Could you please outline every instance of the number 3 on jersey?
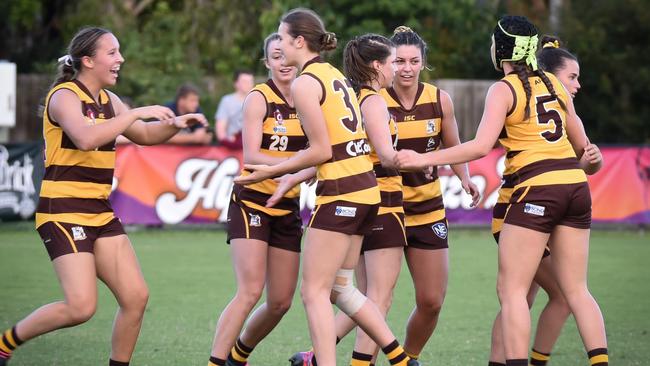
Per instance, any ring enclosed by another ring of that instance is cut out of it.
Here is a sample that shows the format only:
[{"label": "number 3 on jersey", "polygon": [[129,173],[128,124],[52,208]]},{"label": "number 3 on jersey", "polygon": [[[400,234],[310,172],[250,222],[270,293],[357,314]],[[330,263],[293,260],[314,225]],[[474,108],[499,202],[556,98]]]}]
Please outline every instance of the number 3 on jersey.
[{"label": "number 3 on jersey", "polygon": [[271,139],[271,143],[269,147],[269,150],[276,151],[284,151],[287,149],[288,143],[288,136],[284,135],[282,136],[276,135],[272,135],[270,139]]},{"label": "number 3 on jersey", "polygon": [[352,133],[356,133],[358,129],[359,125],[359,118],[357,114],[356,110],[350,99],[350,95],[348,89],[349,86],[347,79],[345,84],[336,78],[332,83],[333,90],[338,93],[339,91],[342,95],[342,98],[349,113],[349,114],[344,117],[340,118],[340,121],[344,127]]},{"label": "number 3 on jersey", "polygon": [[553,102],[557,103],[557,99],[548,94],[546,95],[538,96],[536,100],[537,123],[540,125],[547,125],[552,122],[556,125],[554,130],[549,130],[539,134],[550,143],[554,143],[561,139],[563,132],[563,122],[560,113],[555,109],[551,108],[547,110],[545,104]]}]

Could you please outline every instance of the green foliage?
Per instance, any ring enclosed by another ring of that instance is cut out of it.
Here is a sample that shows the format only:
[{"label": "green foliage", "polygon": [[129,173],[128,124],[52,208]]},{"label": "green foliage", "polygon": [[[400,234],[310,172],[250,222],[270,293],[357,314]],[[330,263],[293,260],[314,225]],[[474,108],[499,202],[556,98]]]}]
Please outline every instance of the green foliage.
[{"label": "green foliage", "polygon": [[560,1],[561,26],[551,26],[549,2],[541,0],[442,0],[432,1],[410,0],[330,0],[237,0],[80,0],[73,2],[42,0],[12,0],[0,2],[0,31],[8,36],[0,38],[0,56],[18,63],[19,72],[50,71],[73,34],[83,25],[99,25],[113,30],[121,42],[126,61],[116,92],[133,98],[136,104],[162,103],[171,99],[178,85],[190,81],[203,88],[202,105],[208,114],[212,113],[220,96],[231,91],[231,74],[235,69],[246,68],[254,70],[258,76],[267,75],[261,62],[263,37],[276,30],[281,15],[289,9],[300,6],[312,8],[321,15],[327,28],[337,34],[340,46],[325,58],[340,67],[345,43],[357,35],[373,32],[390,36],[397,26],[406,25],[418,32],[430,46],[427,59],[432,71],[423,71],[422,78],[428,81],[441,78],[495,79],[500,76],[492,68],[489,56],[489,37],[499,16],[508,12],[527,16],[536,23],[542,33],[558,33],[581,59],[583,89],[575,101],[593,142],[650,143],[650,130],[645,122],[650,118],[650,96],[646,88],[650,82],[649,55],[650,13],[644,0],[617,1],[611,0],[594,2],[586,0]]}]

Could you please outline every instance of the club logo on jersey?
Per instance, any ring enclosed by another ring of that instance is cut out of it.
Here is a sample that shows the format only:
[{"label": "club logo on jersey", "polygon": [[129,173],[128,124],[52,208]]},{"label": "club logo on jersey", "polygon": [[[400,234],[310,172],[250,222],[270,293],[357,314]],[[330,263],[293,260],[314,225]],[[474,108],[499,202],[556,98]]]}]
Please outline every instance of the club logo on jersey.
[{"label": "club logo on jersey", "polygon": [[545,211],[545,207],[529,203],[526,203],[524,207],[524,212],[528,214],[539,216],[544,216]]},{"label": "club logo on jersey", "polygon": [[284,127],[284,120],[282,114],[279,110],[280,109],[276,109],[274,113],[275,123],[276,124],[273,129],[274,133],[282,133],[282,134],[287,132],[287,129],[285,125]]},{"label": "club logo on jersey", "polygon": [[369,154],[370,150],[370,145],[364,139],[349,141],[346,147],[346,151],[350,156],[355,157],[360,155],[364,155]]},{"label": "club logo on jersey", "polygon": [[426,150],[427,152],[435,149],[437,144],[436,141],[437,140],[433,137],[430,137],[427,143]]},{"label": "club logo on jersey", "polygon": [[446,239],[447,237],[448,231],[447,227],[445,223],[440,222],[435,224],[431,227],[434,232],[438,237],[442,239]]},{"label": "club logo on jersey", "polygon": [[340,206],[336,206],[335,213],[336,216],[349,217],[355,217],[357,208],[355,207]]},{"label": "club logo on jersey", "polygon": [[261,225],[261,220],[260,215],[256,214],[253,214],[249,213],[250,218],[250,222],[249,226],[254,227],[260,227]]},{"label": "club logo on jersey", "polygon": [[88,109],[86,115],[89,124],[94,125],[96,124],[96,120],[94,112],[92,110]]},{"label": "club logo on jersey", "polygon": [[428,120],[427,123],[426,130],[427,134],[434,134],[435,132],[435,121],[433,120]]},{"label": "club logo on jersey", "polygon": [[83,240],[87,238],[87,237],[84,231],[83,227],[79,226],[73,226],[75,227],[71,227],[72,235],[73,233],[73,240],[76,241]]}]

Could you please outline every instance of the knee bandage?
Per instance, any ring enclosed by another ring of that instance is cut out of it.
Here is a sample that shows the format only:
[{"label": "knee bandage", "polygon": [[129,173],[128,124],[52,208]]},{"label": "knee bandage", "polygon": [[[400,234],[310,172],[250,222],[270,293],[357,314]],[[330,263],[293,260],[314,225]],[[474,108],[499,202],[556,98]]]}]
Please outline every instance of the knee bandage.
[{"label": "knee bandage", "polygon": [[350,316],[358,312],[365,302],[367,298],[353,285],[353,276],[354,270],[348,269],[338,269],[336,276],[335,283],[333,287],[333,291],[336,296],[336,304],[341,311]]}]

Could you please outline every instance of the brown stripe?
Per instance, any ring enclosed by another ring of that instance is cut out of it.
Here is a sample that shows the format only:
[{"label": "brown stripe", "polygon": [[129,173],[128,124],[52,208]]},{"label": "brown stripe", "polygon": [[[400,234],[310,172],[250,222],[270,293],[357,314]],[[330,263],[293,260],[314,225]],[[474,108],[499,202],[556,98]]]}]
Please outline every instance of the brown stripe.
[{"label": "brown stripe", "polygon": [[516,156],[523,151],[510,150],[512,151],[507,152],[506,154],[506,158],[509,159],[510,159]]},{"label": "brown stripe", "polygon": [[441,97],[441,90],[438,88],[436,88],[436,102],[435,104],[439,118],[441,118],[441,120],[444,116],[443,115]]},{"label": "brown stripe", "polygon": [[518,184],[523,182],[536,176],[551,171],[556,171],[572,169],[580,169],[578,161],[574,156],[569,158],[559,159],[547,159],[538,161],[527,165],[521,168],[516,172],[503,176],[504,182],[502,186],[504,188],[512,188]]},{"label": "brown stripe", "polygon": [[373,172],[371,171],[366,172],[341,178],[337,179],[319,181],[316,190],[317,196],[335,196],[359,191],[377,186],[377,183]]},{"label": "brown stripe", "polygon": [[53,165],[49,165],[45,170],[44,180],[57,181],[68,181],[85,182],[103,184],[112,184],[114,169],[97,168],[77,166]]},{"label": "brown stripe", "polygon": [[438,196],[429,200],[421,202],[404,202],[404,208],[405,212],[409,215],[415,215],[428,213],[444,209],[444,205],[442,196]]},{"label": "brown stripe", "polygon": [[400,139],[397,144],[397,150],[408,149],[421,153],[432,151],[437,149],[441,144],[441,139],[440,134],[432,136],[426,136],[415,138],[404,139]]},{"label": "brown stripe", "polygon": [[[262,137],[261,148],[269,150],[272,143],[275,143],[272,139],[272,136],[284,136],[288,137],[286,149],[280,151],[288,151],[293,152],[301,150],[306,148],[308,140],[305,136],[299,136],[277,135],[264,133]],[[280,147],[280,143],[276,143],[276,150]]]},{"label": "brown stripe", "polygon": [[515,111],[517,103],[517,96],[514,88],[510,82],[507,80],[503,79],[499,81],[501,81],[503,82],[509,87],[513,97],[513,103],[510,109],[507,113],[507,116],[509,116]]},{"label": "brown stripe", "polygon": [[[233,193],[238,201],[244,200],[252,202],[265,207],[267,201],[272,196],[243,186],[236,183],[233,187]],[[290,198],[284,197],[272,208],[291,211],[299,211],[299,198]]]},{"label": "brown stripe", "polygon": [[438,178],[438,174],[437,169],[433,169],[432,178],[427,178],[424,172],[402,172],[402,180],[403,186],[412,187],[418,187],[436,181]]},{"label": "brown stripe", "polygon": [[37,209],[37,213],[45,213],[49,214],[62,213],[80,213],[97,214],[107,212],[112,212],[113,210],[108,200],[76,198],[52,198],[40,197]]},{"label": "brown stripe", "polygon": [[[389,111],[394,117],[397,123],[405,122],[427,120],[441,118],[441,117],[437,103],[431,102],[425,102],[427,103],[417,104],[411,111],[407,111],[399,107],[388,107]],[[407,116],[409,117],[407,121]]]},{"label": "brown stripe", "polygon": [[505,218],[506,213],[509,203],[503,203],[499,202],[498,204],[497,202],[493,208],[493,218],[497,219],[501,219]]},{"label": "brown stripe", "polygon": [[380,164],[374,164],[373,169],[375,173],[376,178],[383,178],[388,177],[399,176],[400,174],[398,170],[393,168],[386,168]]},{"label": "brown stripe", "polygon": [[603,355],[608,354],[608,352],[607,348],[595,348],[597,349],[592,349],[592,350],[587,352],[589,358],[591,358],[598,355]]},{"label": "brown stripe", "polygon": [[[408,109],[403,106],[401,101],[398,96],[393,87],[391,87],[386,90],[393,100],[399,104],[399,107],[389,108],[395,110],[400,110],[409,114],[417,107],[416,103],[411,109]],[[421,82],[419,82],[417,91],[414,100],[415,104],[419,99],[424,90],[424,84]]]},{"label": "brown stripe", "polygon": [[[358,156],[365,155],[369,155],[370,150],[370,146],[366,139],[357,139],[333,145],[332,146],[332,158],[327,162],[333,162],[345,160],[351,158]],[[347,151],[350,150],[350,153]]]},{"label": "brown stripe", "polygon": [[381,201],[380,206],[385,207],[398,207],[402,206],[403,202],[403,195],[402,191],[380,191]]},{"label": "brown stripe", "polygon": [[[74,143],[65,132],[66,131],[62,131],[61,148],[68,149],[77,150],[81,151]],[[115,140],[112,141],[102,146],[97,148],[96,151],[115,151]]]}]

